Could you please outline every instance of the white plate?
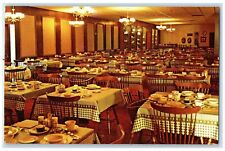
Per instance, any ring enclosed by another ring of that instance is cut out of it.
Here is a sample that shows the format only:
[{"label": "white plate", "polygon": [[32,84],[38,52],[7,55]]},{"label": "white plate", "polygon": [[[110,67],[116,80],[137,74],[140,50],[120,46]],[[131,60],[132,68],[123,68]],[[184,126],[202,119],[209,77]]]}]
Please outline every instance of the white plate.
[{"label": "white plate", "polygon": [[8,126],[4,126],[4,133],[5,135],[9,134],[10,135],[14,135],[18,133],[18,129],[14,127]]},{"label": "white plate", "polygon": [[42,132],[37,132],[36,127],[32,127],[34,128],[29,129],[29,133],[37,135],[43,134],[49,131],[49,128],[47,127],[44,128],[46,129]]},{"label": "white plate", "polygon": [[218,99],[219,98],[209,98],[205,100],[205,104],[213,107],[218,107],[219,104]]},{"label": "white plate", "polygon": [[28,136],[20,137],[18,138],[18,142],[23,144],[27,144],[32,143],[38,140],[38,137],[36,136],[26,135]]},{"label": "white plate", "polygon": [[55,143],[56,144],[70,144],[72,142],[73,138],[71,136],[64,134],[50,134],[46,136],[40,141],[40,144],[54,144],[54,143],[49,143],[48,140],[49,136],[52,135],[58,135],[63,137],[62,141],[61,141],[57,143]]}]

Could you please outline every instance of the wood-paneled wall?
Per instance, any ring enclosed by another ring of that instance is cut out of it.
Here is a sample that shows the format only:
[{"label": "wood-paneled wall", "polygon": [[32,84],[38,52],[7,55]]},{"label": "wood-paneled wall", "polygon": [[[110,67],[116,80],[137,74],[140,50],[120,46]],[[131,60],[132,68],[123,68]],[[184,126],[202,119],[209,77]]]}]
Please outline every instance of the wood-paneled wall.
[{"label": "wood-paneled wall", "polygon": [[[25,14],[25,18],[20,22],[16,24],[16,43],[17,59],[27,57],[36,57],[49,56],[57,54],[74,54],[78,52],[94,51],[98,50],[119,49],[121,48],[121,44],[120,39],[121,39],[119,23],[101,19],[90,17],[85,18],[85,25],[80,27],[74,27],[69,25],[68,21],[73,20],[72,14],[53,11],[27,6],[15,6],[16,10]],[[5,56],[10,56],[10,48],[8,45],[9,41],[7,37],[9,37],[8,27],[6,24],[5,28],[6,32],[5,39]],[[10,7],[6,6],[6,11],[10,11]],[[98,25],[102,25],[99,29]],[[150,24],[142,23],[148,25]],[[110,22],[110,24],[107,23]]]}]

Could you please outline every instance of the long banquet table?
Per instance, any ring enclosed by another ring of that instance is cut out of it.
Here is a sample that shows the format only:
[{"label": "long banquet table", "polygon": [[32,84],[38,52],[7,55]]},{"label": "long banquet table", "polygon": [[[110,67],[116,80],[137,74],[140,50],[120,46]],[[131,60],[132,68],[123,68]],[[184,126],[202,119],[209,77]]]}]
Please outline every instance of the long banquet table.
[{"label": "long banquet table", "polygon": [[[218,107],[216,107],[204,106],[200,111],[197,116],[196,127],[195,132],[195,136],[200,137],[208,138],[211,139],[218,140],[219,128],[219,118]],[[153,130],[153,126],[151,118],[151,113],[152,109],[150,104],[150,100],[148,100],[138,109],[135,121],[133,126],[132,133],[138,132],[145,129],[152,130]],[[166,92],[155,92],[159,94],[161,94],[163,93],[165,97],[168,93]]]},{"label": "long banquet table", "polygon": [[[100,122],[100,113],[104,111],[110,107],[119,103],[123,101],[122,100],[121,89],[107,88],[101,88],[100,92],[95,93],[95,90],[86,90],[90,92],[85,92],[91,94],[91,96],[80,97],[82,98],[78,101],[78,106],[79,118],[82,118],[92,120],[98,122]],[[46,115],[47,113],[51,112],[50,105],[46,95],[43,95],[38,97],[34,111],[34,116],[42,114]],[[63,98],[65,93],[53,92],[48,94],[48,95],[59,96]],[[68,87],[65,92],[72,92],[73,87]],[[80,93],[70,93],[73,95],[78,95],[82,96],[84,94]]]}]

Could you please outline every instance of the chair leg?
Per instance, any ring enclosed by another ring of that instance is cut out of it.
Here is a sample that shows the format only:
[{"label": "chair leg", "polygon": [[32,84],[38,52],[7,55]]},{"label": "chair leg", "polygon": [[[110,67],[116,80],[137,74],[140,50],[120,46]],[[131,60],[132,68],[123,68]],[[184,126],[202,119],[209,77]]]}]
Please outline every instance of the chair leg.
[{"label": "chair leg", "polygon": [[79,124],[79,114],[78,101],[77,102],[76,115],[76,123]]},{"label": "chair leg", "polygon": [[142,139],[142,133],[143,135],[142,129],[139,133],[138,143],[139,142],[140,143]]},{"label": "chair leg", "polygon": [[110,117],[108,109],[107,112],[107,118],[108,130],[109,134],[111,134],[111,124],[110,126],[111,122],[110,124]]},{"label": "chair leg", "polygon": [[113,111],[117,124],[119,124],[119,122],[117,114],[114,106],[112,107]]},{"label": "chair leg", "polygon": [[131,138],[130,136],[129,144],[132,144],[133,142],[134,137],[134,133],[131,133]]}]

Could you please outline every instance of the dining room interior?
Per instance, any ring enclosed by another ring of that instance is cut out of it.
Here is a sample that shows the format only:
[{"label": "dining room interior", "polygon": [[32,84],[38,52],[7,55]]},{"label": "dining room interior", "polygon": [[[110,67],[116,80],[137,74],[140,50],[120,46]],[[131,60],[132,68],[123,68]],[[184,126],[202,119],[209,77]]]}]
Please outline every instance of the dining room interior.
[{"label": "dining room interior", "polygon": [[185,145],[189,144],[213,146],[220,144],[220,123],[219,110],[221,101],[219,97],[220,87],[220,44],[220,27],[221,8],[218,4],[190,6],[157,5],[133,6],[102,6],[92,5],[88,6],[56,5],[11,5],[4,6],[4,53],[4,144],[8,145],[21,144],[107,144],[146,144],[150,145],[161,144],[180,144]]}]

